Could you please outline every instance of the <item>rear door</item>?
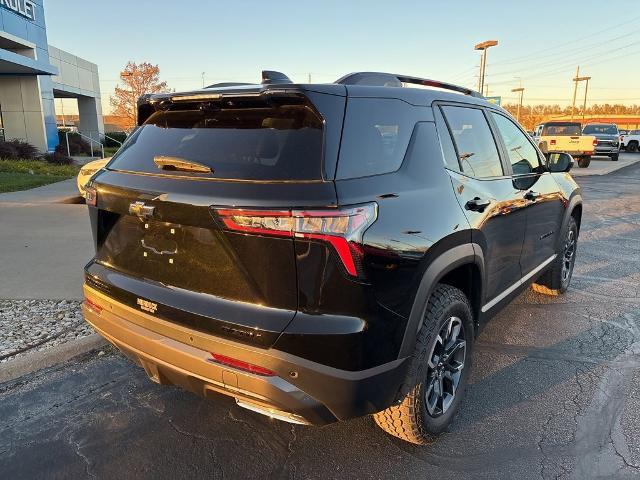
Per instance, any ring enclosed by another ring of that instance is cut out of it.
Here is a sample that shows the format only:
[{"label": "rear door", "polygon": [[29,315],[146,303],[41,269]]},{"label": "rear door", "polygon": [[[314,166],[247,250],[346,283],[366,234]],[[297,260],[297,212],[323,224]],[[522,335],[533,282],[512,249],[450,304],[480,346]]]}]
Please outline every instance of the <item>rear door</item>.
[{"label": "rear door", "polygon": [[442,125],[441,110],[445,120],[445,134],[441,134],[449,171],[458,199],[473,230],[472,240],[481,246],[485,264],[484,312],[508,295],[512,288],[517,287],[521,279],[520,260],[525,228],[525,217],[523,192],[513,187],[511,178],[507,173],[499,155],[498,144],[493,134],[483,108],[467,105],[443,105],[434,109],[437,122]]},{"label": "rear door", "polygon": [[326,112],[343,112],[344,97],[315,94],[316,105],[306,96],[263,97],[254,95],[227,102],[200,102],[177,104],[155,111],[127,141],[93,184],[97,191],[97,209],[91,209],[97,254],[87,269],[87,282],[117,299],[167,320],[212,333],[266,346],[271,345],[293,317],[297,309],[296,265],[294,243],[292,236],[260,235],[260,229],[277,227],[287,222],[287,212],[296,207],[335,207],[337,202],[332,176],[327,180],[324,170],[326,153],[334,147],[323,148],[325,140],[341,130],[342,116],[324,118],[316,106],[320,103]]}]

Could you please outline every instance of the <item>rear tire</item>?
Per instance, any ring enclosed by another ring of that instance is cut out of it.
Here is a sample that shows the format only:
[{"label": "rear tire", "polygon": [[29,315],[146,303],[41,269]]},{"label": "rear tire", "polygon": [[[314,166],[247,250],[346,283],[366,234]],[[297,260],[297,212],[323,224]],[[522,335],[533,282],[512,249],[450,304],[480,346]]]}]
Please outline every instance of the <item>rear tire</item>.
[{"label": "rear tire", "polygon": [[626,146],[626,151],[632,153],[637,151],[638,149],[638,142],[632,141]]},{"label": "rear tire", "polygon": [[419,331],[413,356],[406,378],[401,389],[402,398],[399,402],[380,412],[373,415],[376,424],[389,434],[414,444],[423,445],[432,443],[437,435],[445,431],[457,411],[470,372],[474,335],[473,314],[468,300],[462,291],[452,286],[442,284],[437,286],[428,301],[422,327]]},{"label": "rear tire", "polygon": [[619,153],[615,153],[617,154],[611,155],[611,161],[618,161],[619,157]]},{"label": "rear tire", "polygon": [[539,293],[549,295],[555,295],[564,294],[567,290],[570,283],[575,262],[577,248],[578,230],[577,224],[573,215],[569,221],[564,233],[562,248],[557,257],[548,269],[532,286],[533,290]]},{"label": "rear tire", "polygon": [[591,157],[581,157],[579,158],[578,159],[578,166],[581,168],[586,168],[590,165]]}]

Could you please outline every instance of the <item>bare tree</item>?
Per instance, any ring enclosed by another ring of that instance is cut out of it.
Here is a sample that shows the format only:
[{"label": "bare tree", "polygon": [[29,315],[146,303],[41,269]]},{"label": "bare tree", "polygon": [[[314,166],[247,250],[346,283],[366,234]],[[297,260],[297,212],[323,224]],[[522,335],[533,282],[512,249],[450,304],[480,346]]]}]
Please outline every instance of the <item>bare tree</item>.
[{"label": "bare tree", "polygon": [[158,66],[145,62],[139,64],[129,61],[124,69],[120,74],[120,78],[125,87],[116,86],[114,94],[110,98],[110,103],[113,108],[113,114],[127,119],[128,128],[133,128],[137,122],[137,101],[140,96],[147,93],[159,93],[169,91],[166,81],[160,81],[160,70]]}]

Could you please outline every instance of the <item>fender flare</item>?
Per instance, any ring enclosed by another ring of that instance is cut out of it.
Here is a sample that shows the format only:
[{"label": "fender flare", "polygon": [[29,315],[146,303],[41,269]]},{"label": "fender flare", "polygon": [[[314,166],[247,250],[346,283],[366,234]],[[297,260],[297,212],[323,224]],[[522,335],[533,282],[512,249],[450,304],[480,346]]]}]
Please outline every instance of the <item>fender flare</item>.
[{"label": "fender flare", "polygon": [[414,299],[399,353],[399,359],[412,355],[418,333],[422,326],[422,322],[429,298],[438,282],[448,273],[461,266],[472,263],[479,267],[481,279],[485,279],[484,268],[484,258],[481,247],[474,243],[467,243],[452,248],[444,252],[434,259],[425,270]]},{"label": "fender flare", "polygon": [[580,194],[575,194],[570,198],[563,217],[560,231],[558,232],[556,246],[556,250],[559,251],[562,247],[564,240],[563,232],[565,232],[566,228],[576,206],[583,206],[582,198]]}]

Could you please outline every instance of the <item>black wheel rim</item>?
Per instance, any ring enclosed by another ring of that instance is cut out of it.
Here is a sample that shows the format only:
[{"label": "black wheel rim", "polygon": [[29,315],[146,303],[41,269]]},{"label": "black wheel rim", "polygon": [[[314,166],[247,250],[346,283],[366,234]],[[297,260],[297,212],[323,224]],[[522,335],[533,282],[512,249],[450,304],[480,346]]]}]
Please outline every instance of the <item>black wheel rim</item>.
[{"label": "black wheel rim", "polygon": [[466,359],[466,344],[464,328],[462,320],[457,317],[450,317],[439,332],[429,358],[425,396],[425,405],[430,416],[435,417],[445,414],[452,404],[459,388]]},{"label": "black wheel rim", "polygon": [[575,231],[572,229],[570,229],[567,235],[563,251],[562,268],[561,277],[562,275],[562,281],[565,285],[570,279],[575,261],[576,241]]}]

